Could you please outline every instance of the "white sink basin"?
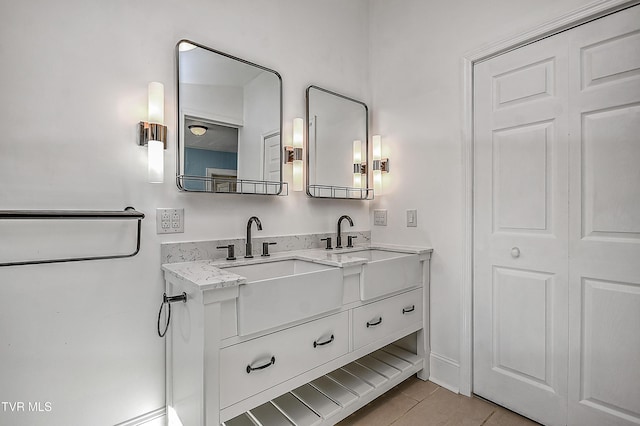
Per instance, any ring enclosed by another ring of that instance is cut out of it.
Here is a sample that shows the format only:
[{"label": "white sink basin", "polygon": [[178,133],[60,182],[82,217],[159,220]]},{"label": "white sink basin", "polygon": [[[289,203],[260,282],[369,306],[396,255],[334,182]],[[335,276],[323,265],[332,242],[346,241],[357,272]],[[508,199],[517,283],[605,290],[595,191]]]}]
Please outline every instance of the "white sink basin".
[{"label": "white sink basin", "polygon": [[269,262],[229,267],[223,269],[247,278],[247,284],[240,285],[237,303],[238,321],[238,335],[246,335],[282,325],[340,308],[342,304],[343,294],[343,275],[341,269],[302,260],[281,260]]},{"label": "white sink basin", "polygon": [[349,251],[354,256],[370,259],[364,267],[364,276],[360,288],[360,292],[361,300],[367,300],[395,292],[403,289],[421,285],[422,281],[422,264],[417,254],[405,253],[373,248],[368,249]]}]

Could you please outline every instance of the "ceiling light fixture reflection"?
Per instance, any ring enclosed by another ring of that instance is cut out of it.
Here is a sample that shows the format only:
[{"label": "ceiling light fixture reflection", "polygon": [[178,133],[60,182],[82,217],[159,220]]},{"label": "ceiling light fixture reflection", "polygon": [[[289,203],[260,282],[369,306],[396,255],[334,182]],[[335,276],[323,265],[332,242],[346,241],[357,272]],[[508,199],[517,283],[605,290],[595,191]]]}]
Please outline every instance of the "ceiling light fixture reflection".
[{"label": "ceiling light fixture reflection", "polygon": [[209,129],[205,126],[199,125],[190,125],[188,127],[192,134],[196,136],[200,136],[204,135],[207,131]]}]

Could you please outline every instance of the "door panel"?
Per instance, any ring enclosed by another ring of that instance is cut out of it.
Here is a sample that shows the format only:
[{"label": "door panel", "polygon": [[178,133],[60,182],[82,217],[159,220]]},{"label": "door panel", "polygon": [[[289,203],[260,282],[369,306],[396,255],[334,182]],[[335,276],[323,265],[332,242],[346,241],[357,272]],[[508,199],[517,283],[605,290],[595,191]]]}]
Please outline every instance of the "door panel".
[{"label": "door panel", "polygon": [[[493,309],[494,359],[492,364],[494,370],[530,384],[553,388],[553,364],[551,335],[546,331],[552,328],[552,319],[547,307],[552,306],[553,282],[555,277],[551,274],[533,271],[494,267],[493,297]],[[527,330],[526,334],[521,330]]]},{"label": "door panel", "polygon": [[548,226],[551,204],[549,198],[551,152],[553,151],[553,122],[548,121],[494,131],[493,138],[494,168],[493,172],[494,192],[494,215],[495,221],[494,230],[499,231],[517,230],[521,232],[537,232],[549,230]]},{"label": "door panel", "polygon": [[526,65],[520,68],[508,71],[502,74],[494,76],[494,108],[497,109],[501,107],[512,106],[517,103],[522,103],[554,95],[554,86],[553,82],[554,74],[554,63],[552,59],[545,59],[540,62]]},{"label": "door panel", "polygon": [[474,392],[543,423],[588,426],[613,425],[628,426],[640,424],[640,200],[640,6],[636,6],[486,61],[474,66],[474,198]]},{"label": "door panel", "polygon": [[637,104],[584,113],[581,121],[582,141],[581,149],[583,157],[582,168],[583,181],[581,190],[583,203],[583,237],[592,238],[628,238],[636,240],[640,239],[640,164],[640,105]]},{"label": "door panel", "polygon": [[571,222],[569,239],[571,255],[569,261],[570,299],[569,418],[571,425],[640,425],[640,223],[640,7],[635,7],[601,19],[572,31],[569,47],[570,68],[578,78],[570,81],[570,206]]},{"label": "door panel", "polygon": [[567,48],[556,40],[547,39],[477,65],[474,69],[474,98],[475,156],[474,181],[474,392],[529,417],[549,425],[566,425],[567,387],[567,256],[568,178],[566,165],[568,160],[567,121],[567,82],[565,77],[567,72]]},{"label": "door panel", "polygon": [[616,411],[624,417],[638,417],[638,393],[631,390],[629,384],[633,385],[640,382],[640,368],[626,368],[637,364],[637,358],[640,353],[640,341],[637,337],[637,326],[640,322],[640,288],[637,284],[582,278],[583,305],[582,344],[581,350],[583,362],[581,375],[580,392],[581,402],[599,410]]}]

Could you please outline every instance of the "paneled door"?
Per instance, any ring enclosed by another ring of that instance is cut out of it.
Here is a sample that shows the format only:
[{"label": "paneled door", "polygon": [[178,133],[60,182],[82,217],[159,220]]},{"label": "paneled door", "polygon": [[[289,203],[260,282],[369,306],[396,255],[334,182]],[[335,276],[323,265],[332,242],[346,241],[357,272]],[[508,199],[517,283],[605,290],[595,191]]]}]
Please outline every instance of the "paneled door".
[{"label": "paneled door", "polygon": [[570,423],[574,425],[640,425],[640,5],[578,28],[571,33],[569,64],[574,76],[570,81],[569,91],[570,171],[569,295],[570,299],[569,414]]},{"label": "paneled door", "polygon": [[568,87],[567,76],[568,61],[566,34],[538,42],[477,65],[474,69],[475,128],[474,203],[474,393],[548,425],[562,425],[566,423],[567,402],[568,234],[568,120],[566,116]]},{"label": "paneled door", "polygon": [[281,164],[280,141],[280,133],[276,132],[267,136],[263,137],[263,151],[262,180],[276,182],[280,182],[280,168]]},{"label": "paneled door", "polygon": [[483,62],[474,66],[474,185],[474,392],[546,425],[640,425],[640,7],[636,6]]}]

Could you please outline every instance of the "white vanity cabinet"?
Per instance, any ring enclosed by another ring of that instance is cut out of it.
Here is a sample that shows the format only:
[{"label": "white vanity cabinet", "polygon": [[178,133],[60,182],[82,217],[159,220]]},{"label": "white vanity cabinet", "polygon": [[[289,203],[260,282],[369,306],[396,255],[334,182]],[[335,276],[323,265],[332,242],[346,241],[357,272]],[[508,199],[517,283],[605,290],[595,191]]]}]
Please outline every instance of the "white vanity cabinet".
[{"label": "white vanity cabinet", "polygon": [[[317,252],[322,262],[334,261],[341,271],[339,287],[335,282],[327,283],[327,289],[341,290],[342,305],[335,309],[247,335],[238,332],[238,301],[246,278],[231,273],[215,262],[193,262],[163,265],[168,295],[187,293],[187,303],[173,303],[170,328],[167,337],[167,400],[169,425],[200,426],[235,425],[260,423],[308,425],[334,424],[416,372],[425,381],[428,375],[429,336],[428,332],[429,268],[430,250],[407,251],[408,256],[400,264],[408,262],[413,271],[420,269],[420,277],[412,283],[399,285],[394,274],[386,273],[385,278],[390,280],[387,294],[382,290],[380,281],[375,283],[376,298],[366,293],[367,262],[372,259],[354,254]],[[298,309],[302,302],[292,301]],[[301,255],[289,254],[298,260]]]},{"label": "white vanity cabinet", "polygon": [[422,328],[423,318],[423,288],[413,290],[361,306],[353,309],[353,348],[357,349],[382,339],[386,336],[395,334],[412,327]]},{"label": "white vanity cabinet", "polygon": [[224,366],[220,373],[220,387],[224,390],[221,394],[220,401],[221,408],[225,408],[237,402],[348,353],[349,349],[349,313],[345,311],[329,316],[221,349],[220,354],[220,364]]}]

